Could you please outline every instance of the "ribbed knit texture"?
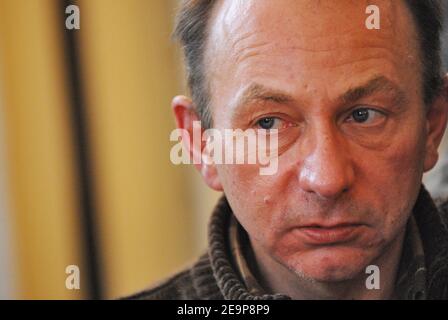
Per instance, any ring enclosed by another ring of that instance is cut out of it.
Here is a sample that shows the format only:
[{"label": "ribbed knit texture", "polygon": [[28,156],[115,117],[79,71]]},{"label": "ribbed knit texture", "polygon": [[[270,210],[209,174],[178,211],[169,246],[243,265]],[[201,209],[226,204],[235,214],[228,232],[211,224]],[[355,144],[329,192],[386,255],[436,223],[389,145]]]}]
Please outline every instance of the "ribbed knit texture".
[{"label": "ribbed knit texture", "polygon": [[211,218],[209,229],[209,255],[215,279],[216,278],[218,286],[225,299],[234,300],[281,300],[290,299],[288,296],[279,294],[256,296],[250,294],[246,289],[234,270],[228,257],[228,249],[226,245],[228,242],[228,228],[232,212],[225,197],[220,199],[220,200]]}]

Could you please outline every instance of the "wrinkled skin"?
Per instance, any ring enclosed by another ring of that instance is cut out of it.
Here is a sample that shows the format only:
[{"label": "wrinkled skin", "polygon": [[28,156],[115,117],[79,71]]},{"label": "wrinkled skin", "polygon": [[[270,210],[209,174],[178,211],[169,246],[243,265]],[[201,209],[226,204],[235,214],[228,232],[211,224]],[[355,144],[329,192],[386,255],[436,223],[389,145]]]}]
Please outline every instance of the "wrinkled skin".
[{"label": "wrinkled skin", "polygon": [[[367,30],[365,26],[367,1],[263,0],[222,0],[217,3],[212,16],[205,63],[210,89],[213,121],[216,128],[261,129],[258,120],[269,118],[274,128],[279,130],[278,172],[271,176],[260,176],[258,165],[203,165],[198,167],[211,188],[224,191],[237,218],[249,235],[263,283],[267,290],[280,291],[296,298],[387,298],[391,294],[406,225],[420,188],[423,173],[431,169],[438,160],[437,149],[446,125],[446,88],[429,109],[423,102],[420,55],[415,26],[410,12],[403,1],[375,1],[381,11],[381,30]],[[339,224],[355,225],[352,236],[340,242],[316,244],[302,233],[301,228],[312,225],[329,226]],[[178,127],[189,129],[196,118],[191,101],[184,97],[177,97],[173,102]],[[374,297],[364,291],[365,267],[372,264],[380,266],[382,289]],[[352,114],[361,108],[369,113],[362,122]],[[264,93],[254,99],[252,92]]]}]

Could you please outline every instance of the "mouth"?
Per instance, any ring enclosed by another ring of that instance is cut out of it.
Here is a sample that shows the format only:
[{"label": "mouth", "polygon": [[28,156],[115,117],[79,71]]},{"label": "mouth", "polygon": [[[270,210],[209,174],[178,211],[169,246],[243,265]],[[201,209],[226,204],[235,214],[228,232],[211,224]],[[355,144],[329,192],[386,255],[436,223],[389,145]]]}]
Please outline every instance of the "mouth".
[{"label": "mouth", "polygon": [[296,229],[300,236],[304,238],[305,242],[311,245],[331,245],[345,243],[352,241],[358,236],[362,229],[366,225],[360,224],[337,224],[339,225],[328,226],[316,225],[312,225],[302,226]]}]

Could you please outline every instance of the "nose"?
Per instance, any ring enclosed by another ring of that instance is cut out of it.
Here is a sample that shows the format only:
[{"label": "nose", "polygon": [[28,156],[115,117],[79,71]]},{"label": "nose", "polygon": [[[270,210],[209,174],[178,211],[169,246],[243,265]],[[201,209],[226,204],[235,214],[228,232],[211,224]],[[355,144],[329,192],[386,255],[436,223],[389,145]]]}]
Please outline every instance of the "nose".
[{"label": "nose", "polygon": [[350,156],[343,138],[338,136],[337,130],[333,130],[329,128],[315,133],[311,143],[308,143],[308,153],[304,149],[306,155],[301,166],[299,176],[299,182],[300,186],[304,191],[318,195],[320,198],[331,199],[339,197],[342,193],[346,192],[351,188],[354,178],[354,170]]}]

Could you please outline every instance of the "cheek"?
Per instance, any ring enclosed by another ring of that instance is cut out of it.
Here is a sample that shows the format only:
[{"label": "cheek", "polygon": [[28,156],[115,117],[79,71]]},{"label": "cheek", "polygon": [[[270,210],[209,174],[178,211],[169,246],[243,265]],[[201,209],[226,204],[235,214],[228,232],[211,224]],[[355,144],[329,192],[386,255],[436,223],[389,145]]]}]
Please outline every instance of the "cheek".
[{"label": "cheek", "polygon": [[225,191],[226,196],[233,211],[238,220],[253,239],[268,242],[275,232],[280,227],[273,223],[275,216],[282,212],[281,207],[285,202],[285,192],[283,192],[286,181],[281,175],[280,170],[276,175],[270,176],[261,176],[259,173],[259,167],[254,165],[223,165],[217,167],[219,177]]},{"label": "cheek", "polygon": [[413,135],[410,133],[404,134],[386,149],[379,153],[374,152],[361,154],[363,160],[359,162],[358,173],[359,171],[358,188],[367,197],[373,198],[372,203],[376,203],[376,215],[375,220],[387,239],[393,236],[404,226],[416,200],[420,189],[423,173],[424,151],[424,140],[417,134]]}]

